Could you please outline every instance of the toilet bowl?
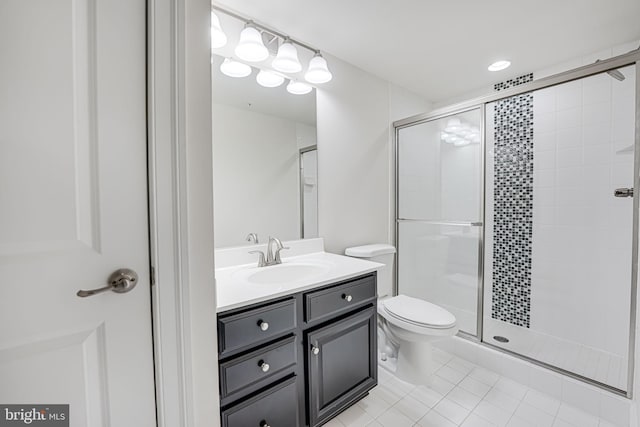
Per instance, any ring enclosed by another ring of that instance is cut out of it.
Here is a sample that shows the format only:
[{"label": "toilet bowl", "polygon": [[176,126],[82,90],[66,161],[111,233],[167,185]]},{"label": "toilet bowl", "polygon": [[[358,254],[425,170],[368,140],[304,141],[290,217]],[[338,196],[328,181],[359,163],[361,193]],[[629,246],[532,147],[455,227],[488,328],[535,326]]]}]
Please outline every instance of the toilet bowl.
[{"label": "toilet bowl", "polygon": [[443,308],[427,301],[403,295],[381,299],[378,303],[379,327],[381,328],[395,353],[386,357],[397,357],[395,375],[405,381],[416,384],[428,384],[436,368],[432,358],[432,346],[433,342],[451,337],[458,332],[458,328],[455,316]]},{"label": "toilet bowl", "polygon": [[382,360],[392,359],[395,363],[388,363],[382,366],[391,368],[395,364],[394,374],[404,381],[415,384],[428,384],[436,368],[432,359],[432,343],[452,336],[459,332],[455,316],[444,308],[427,301],[401,294],[393,296],[393,283],[392,276],[395,247],[387,244],[373,244],[345,249],[345,255],[368,259],[386,265],[378,271],[378,303],[379,351]]}]

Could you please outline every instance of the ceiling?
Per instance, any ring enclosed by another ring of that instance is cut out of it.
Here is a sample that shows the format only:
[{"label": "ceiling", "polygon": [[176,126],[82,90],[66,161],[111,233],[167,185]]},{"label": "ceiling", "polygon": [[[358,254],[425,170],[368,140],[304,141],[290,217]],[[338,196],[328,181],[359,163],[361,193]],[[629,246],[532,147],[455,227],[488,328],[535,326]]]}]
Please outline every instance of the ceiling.
[{"label": "ceiling", "polygon": [[[326,0],[320,1],[298,0],[222,0],[215,3],[289,35],[384,79],[417,93],[433,102],[439,102],[488,87],[494,83],[547,67],[619,44],[640,39],[640,0],[348,0]],[[489,73],[486,66],[499,59],[509,59],[513,65],[504,71]]]}]

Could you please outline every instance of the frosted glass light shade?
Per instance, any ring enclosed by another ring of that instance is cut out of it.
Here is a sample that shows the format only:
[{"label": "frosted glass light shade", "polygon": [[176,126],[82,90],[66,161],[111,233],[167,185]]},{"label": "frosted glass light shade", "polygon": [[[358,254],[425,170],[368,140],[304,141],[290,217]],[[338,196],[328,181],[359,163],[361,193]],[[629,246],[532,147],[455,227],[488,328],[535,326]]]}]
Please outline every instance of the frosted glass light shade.
[{"label": "frosted glass light shade", "polygon": [[227,36],[223,31],[221,27],[219,19],[215,13],[211,11],[211,38],[212,48],[220,48],[226,45],[227,41]]},{"label": "frosted glass light shade", "polygon": [[231,77],[240,78],[250,75],[252,71],[250,66],[234,60],[227,58],[225,58],[223,62],[220,66],[220,71],[224,74]]},{"label": "frosted glass light shade", "polygon": [[239,58],[249,62],[259,62],[265,60],[269,55],[268,49],[264,45],[261,34],[255,27],[247,26],[242,31],[240,35],[240,40],[235,49],[235,54]]},{"label": "frosted glass light shade", "polygon": [[277,87],[283,84],[285,78],[277,74],[268,71],[262,70],[257,74],[256,79],[257,83],[264,87],[270,88]]},{"label": "frosted glass light shade", "polygon": [[276,58],[273,60],[272,65],[275,70],[287,73],[296,73],[302,70],[302,66],[298,58],[296,47],[290,42],[286,41],[281,44],[278,50]]},{"label": "frosted glass light shade", "polygon": [[290,81],[286,88],[289,93],[297,95],[302,95],[311,92],[312,88],[312,87],[303,82],[297,81],[291,80],[293,81]]},{"label": "frosted glass light shade", "polygon": [[305,75],[305,79],[309,82],[315,84],[320,84],[328,82],[332,79],[332,73],[328,69],[327,63],[325,59],[318,53],[310,60],[309,67]]}]

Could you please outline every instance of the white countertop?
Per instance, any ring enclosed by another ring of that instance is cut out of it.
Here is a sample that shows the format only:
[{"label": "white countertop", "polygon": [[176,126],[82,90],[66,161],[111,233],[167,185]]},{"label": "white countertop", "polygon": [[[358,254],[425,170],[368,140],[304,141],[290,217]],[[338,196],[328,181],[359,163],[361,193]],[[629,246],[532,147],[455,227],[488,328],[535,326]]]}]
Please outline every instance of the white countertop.
[{"label": "white countertop", "polygon": [[257,267],[257,263],[235,265],[216,269],[217,309],[217,313],[291,294],[329,284],[375,271],[383,267],[383,264],[321,251],[294,256],[282,258],[282,265],[289,264],[310,264],[323,266],[321,271],[308,278],[274,283],[252,283],[245,278],[252,274],[270,269],[276,269],[280,266]]}]

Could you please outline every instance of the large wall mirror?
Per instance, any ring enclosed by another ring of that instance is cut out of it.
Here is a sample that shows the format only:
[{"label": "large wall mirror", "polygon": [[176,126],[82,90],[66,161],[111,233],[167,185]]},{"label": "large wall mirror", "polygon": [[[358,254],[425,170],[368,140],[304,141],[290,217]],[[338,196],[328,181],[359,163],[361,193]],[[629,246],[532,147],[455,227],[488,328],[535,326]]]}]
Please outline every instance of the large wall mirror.
[{"label": "large wall mirror", "polygon": [[257,233],[261,243],[265,243],[270,235],[284,240],[317,237],[317,190],[316,105],[315,90],[305,95],[294,95],[287,92],[286,83],[276,88],[263,87],[256,82],[257,69],[252,69],[251,75],[241,78],[228,77],[219,70],[224,58],[217,55],[212,56],[213,109],[214,201],[214,226],[216,247],[227,247],[247,244],[248,233]]}]

